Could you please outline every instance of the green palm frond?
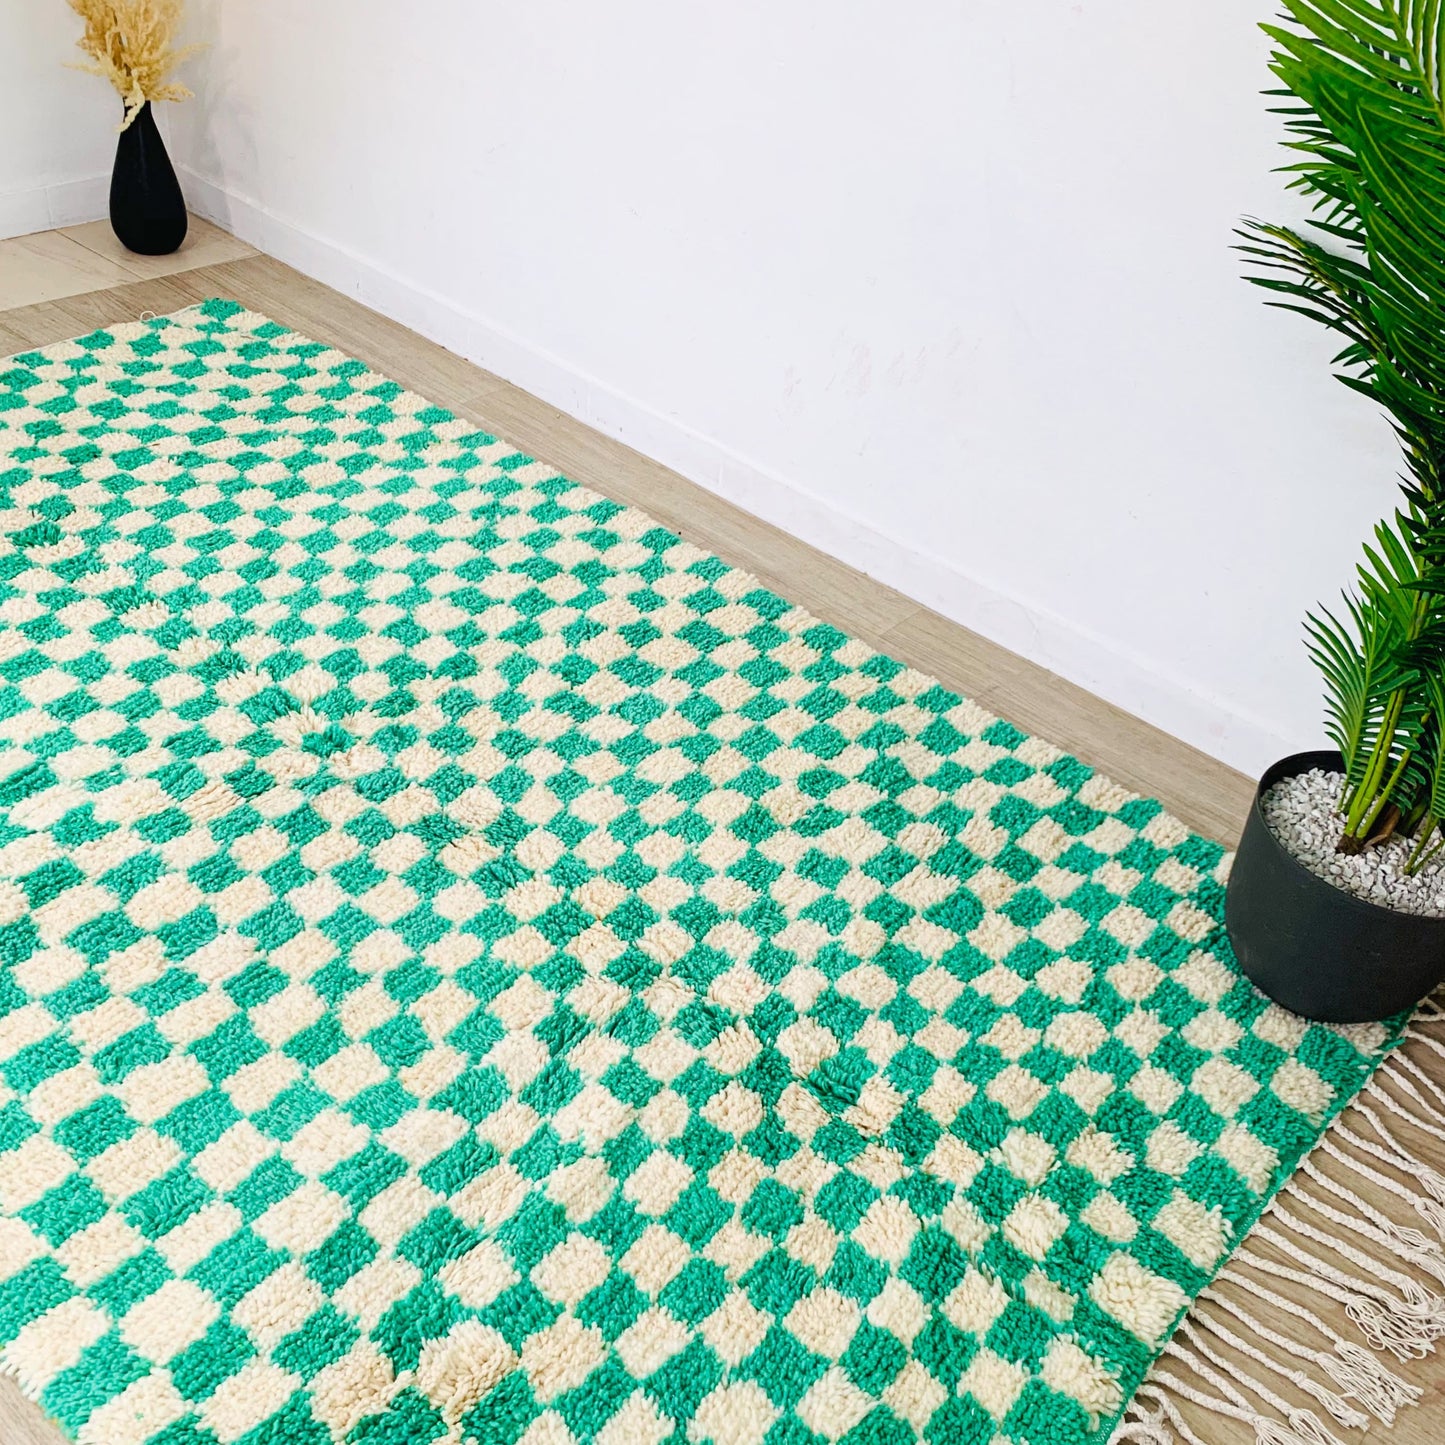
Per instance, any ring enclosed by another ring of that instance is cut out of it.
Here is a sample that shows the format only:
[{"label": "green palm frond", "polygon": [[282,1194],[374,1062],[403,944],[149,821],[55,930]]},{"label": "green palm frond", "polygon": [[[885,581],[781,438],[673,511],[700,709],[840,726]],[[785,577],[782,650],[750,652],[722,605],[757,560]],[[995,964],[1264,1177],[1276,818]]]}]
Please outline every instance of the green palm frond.
[{"label": "green palm frond", "polygon": [[1283,0],[1281,22],[1262,27],[1273,42],[1271,69],[1284,88],[1274,92],[1295,160],[1285,168],[1290,187],[1313,201],[1307,232],[1250,220],[1239,234],[1250,280],[1270,292],[1270,304],[1305,316],[1343,338],[1335,363],[1339,379],[1386,410],[1405,457],[1404,507],[1367,547],[1345,620],[1326,610],[1308,617],[1306,644],[1326,683],[1326,730],[1347,759],[1347,841],[1359,846],[1390,801],[1434,831],[1445,796],[1445,692],[1445,352],[1445,0]]},{"label": "green palm frond", "polygon": [[1407,863],[1406,872],[1415,872],[1441,849],[1442,843],[1436,836],[1445,826],[1445,676],[1437,671],[1422,676],[1420,693],[1427,705],[1412,743],[1413,807],[1418,834],[1417,843]]},{"label": "green palm frond", "polygon": [[1431,672],[1423,680],[1423,691],[1429,702],[1428,726],[1431,736],[1421,740],[1420,753],[1425,765],[1424,789],[1422,799],[1428,813],[1437,819],[1445,820],[1445,746],[1441,746],[1445,738],[1445,675]]},{"label": "green palm frond", "polygon": [[1356,787],[1363,776],[1368,752],[1368,740],[1377,730],[1385,695],[1377,684],[1384,659],[1378,629],[1372,626],[1356,599],[1345,593],[1344,599],[1353,626],[1346,626],[1328,608],[1306,615],[1307,648],[1326,683],[1326,734],[1345,758],[1348,784]]},{"label": "green palm frond", "polygon": [[1418,603],[1416,558],[1399,531],[1381,522],[1376,530],[1375,545],[1365,547],[1365,561],[1358,567],[1358,592],[1344,595],[1348,625],[1328,610],[1307,616],[1307,649],[1326,682],[1326,732],[1345,758],[1348,792],[1359,788],[1365,780],[1372,756],[1383,753],[1387,769],[1407,736],[1405,702],[1392,706],[1392,700],[1410,688],[1415,676],[1409,650]]},{"label": "green palm frond", "polygon": [[[1345,237],[1365,254],[1366,265],[1351,268],[1358,319],[1377,341],[1370,379],[1378,378],[1387,407],[1394,396],[1409,399],[1412,429],[1420,411],[1438,428],[1445,398],[1445,340],[1440,323],[1445,307],[1445,117],[1441,92],[1442,6],[1433,0],[1284,0],[1286,15],[1299,28],[1265,25],[1275,47],[1270,67],[1300,104],[1287,116],[1288,145],[1304,157],[1289,168],[1295,186],[1313,196],[1328,219],[1316,226],[1335,242]],[[1332,264],[1311,252],[1311,264]]]},{"label": "green palm frond", "polygon": [[1267,304],[1301,314],[1345,336],[1350,344],[1334,360],[1350,374],[1368,368],[1383,340],[1369,329],[1371,319],[1364,290],[1370,276],[1366,267],[1350,258],[1338,256],[1290,229],[1253,220],[1245,221],[1245,229],[1235,233],[1243,239],[1236,249],[1250,258],[1255,272],[1247,278],[1256,285],[1292,300],[1272,300]]}]

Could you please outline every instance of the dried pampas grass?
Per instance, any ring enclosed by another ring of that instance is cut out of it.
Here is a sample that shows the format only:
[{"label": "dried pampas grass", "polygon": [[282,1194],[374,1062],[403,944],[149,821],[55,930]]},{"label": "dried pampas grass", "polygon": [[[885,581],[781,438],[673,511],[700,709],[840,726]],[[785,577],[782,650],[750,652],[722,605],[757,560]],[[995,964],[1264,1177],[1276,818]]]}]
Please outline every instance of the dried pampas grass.
[{"label": "dried pampas grass", "polygon": [[200,46],[175,47],[171,43],[181,23],[185,0],[67,0],[73,10],[83,19],[85,28],[77,45],[91,60],[76,67],[108,79],[123,99],[125,111],[120,130],[127,128],[146,102],[189,98],[193,94],[185,85],[167,79],[177,65]]}]

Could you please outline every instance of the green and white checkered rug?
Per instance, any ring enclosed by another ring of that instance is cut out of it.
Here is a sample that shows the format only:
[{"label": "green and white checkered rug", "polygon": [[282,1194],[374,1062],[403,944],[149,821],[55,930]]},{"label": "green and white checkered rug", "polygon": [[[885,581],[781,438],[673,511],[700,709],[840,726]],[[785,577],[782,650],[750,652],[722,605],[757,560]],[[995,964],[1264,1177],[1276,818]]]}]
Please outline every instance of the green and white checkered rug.
[{"label": "green and white checkered rug", "polygon": [[425,1441],[1055,1444],[1103,1440],[1188,1304],[1396,1037],[1393,1030],[1311,1027],[1268,1004],[1237,973],[1220,930],[1223,851],[1075,761],[816,619],[721,562],[348,359],[229,302],[216,303],[0,361],[0,1338],[4,1364],[71,1436],[94,1445],[425,1445]]}]

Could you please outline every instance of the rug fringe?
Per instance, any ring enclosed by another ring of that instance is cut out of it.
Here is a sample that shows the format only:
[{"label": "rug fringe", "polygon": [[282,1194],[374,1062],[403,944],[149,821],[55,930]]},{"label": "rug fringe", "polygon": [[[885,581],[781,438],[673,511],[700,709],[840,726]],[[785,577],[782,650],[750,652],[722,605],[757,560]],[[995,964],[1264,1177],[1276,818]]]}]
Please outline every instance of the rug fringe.
[{"label": "rug fringe", "polygon": [[[1445,1335],[1445,1176],[1406,1145],[1405,1127],[1445,1143],[1445,1091],[1414,1060],[1396,1052],[1376,1072],[1350,1110],[1330,1126],[1317,1148],[1282,1189],[1214,1282],[1199,1297],[1109,1438],[1112,1445],[1208,1445],[1197,1433],[1207,1414],[1236,1421],[1253,1432],[1256,1445],[1346,1445],[1336,1431],[1366,1430],[1374,1419],[1391,1427],[1399,1410],[1417,1403],[1424,1391],[1402,1378],[1388,1362],[1425,1358]],[[1403,1037],[1445,1059],[1445,1001],[1430,1000],[1421,1006]],[[1347,1317],[1369,1348],[1346,1337],[1329,1320]],[[1292,1285],[1293,1299],[1272,1288],[1272,1280]],[[1287,1388],[1310,1402],[1307,1407],[1279,1392]],[[1269,1309],[1275,1328],[1261,1321],[1259,1305]],[[1285,1319],[1297,1322],[1299,1333],[1281,1331]]]},{"label": "rug fringe", "polygon": [[1221,1297],[1213,1297],[1191,1313],[1191,1322],[1213,1334],[1226,1346],[1290,1383],[1321,1405],[1341,1425],[1362,1429],[1368,1427],[1369,1417],[1349,1404],[1343,1395],[1320,1384],[1302,1370],[1284,1365],[1238,1334],[1222,1321],[1214,1311],[1223,1311],[1234,1315],[1237,1320],[1255,1335],[1266,1339],[1289,1354],[1307,1354],[1286,1337],[1270,1331],[1243,1311]]}]

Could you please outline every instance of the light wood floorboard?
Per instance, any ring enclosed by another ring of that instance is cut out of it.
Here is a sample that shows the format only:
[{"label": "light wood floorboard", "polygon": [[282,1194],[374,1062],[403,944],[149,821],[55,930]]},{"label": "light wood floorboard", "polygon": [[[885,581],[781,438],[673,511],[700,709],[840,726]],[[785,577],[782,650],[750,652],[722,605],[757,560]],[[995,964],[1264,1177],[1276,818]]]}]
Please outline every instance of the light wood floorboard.
[{"label": "light wood floorboard", "polygon": [[[1233,844],[1252,791],[1251,780],[1061,678],[938,615],[723,500],[712,493],[352,300],[202,224],[194,228],[190,254],[153,264],[118,251],[100,225],[0,245],[0,354],[40,346],[144,315],[176,310],[210,296],[227,296],[359,357],[377,369],[504,437],[597,491],[644,509],[660,521],[845,630],[938,678],[1021,726],[1051,739],[1130,787],[1159,798],[1178,816],[1205,835]],[[1402,1413],[1394,1430],[1374,1433],[1406,1445],[1438,1445],[1445,1437],[1445,1371],[1435,1356],[1398,1368],[1427,1393],[1419,1408]],[[0,1379],[0,1445],[58,1445],[60,1434],[8,1379]],[[1190,1411],[1195,1428],[1209,1445],[1246,1445],[1253,1431]],[[1294,1338],[1308,1338],[1291,1317],[1259,1309],[1270,1326]],[[1441,1058],[1412,1046],[1410,1055],[1436,1079],[1445,1080]],[[1445,1170],[1445,1149],[1418,1134],[1408,1141]],[[24,256],[26,271],[6,267],[7,256]],[[1343,1334],[1352,1330],[1337,1310],[1331,1320]],[[1274,1382],[1285,1396],[1303,1402],[1291,1387]]]}]

